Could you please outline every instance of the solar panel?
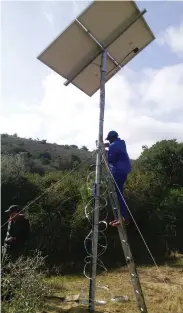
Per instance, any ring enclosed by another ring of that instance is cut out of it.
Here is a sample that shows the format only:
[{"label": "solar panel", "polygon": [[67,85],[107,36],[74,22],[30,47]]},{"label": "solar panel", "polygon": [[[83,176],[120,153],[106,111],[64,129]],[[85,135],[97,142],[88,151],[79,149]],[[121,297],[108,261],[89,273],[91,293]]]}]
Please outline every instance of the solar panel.
[{"label": "solar panel", "polygon": [[[48,48],[39,55],[38,59],[77,87],[90,97],[100,88],[100,71],[102,48],[89,36],[88,32],[92,34],[101,45],[105,48],[121,67],[125,65],[131,60],[150,43],[155,39],[153,34],[139,10],[134,1],[94,1],[87,9],[50,44]],[[114,76],[120,69],[109,57],[107,60],[107,67],[106,82]]]}]

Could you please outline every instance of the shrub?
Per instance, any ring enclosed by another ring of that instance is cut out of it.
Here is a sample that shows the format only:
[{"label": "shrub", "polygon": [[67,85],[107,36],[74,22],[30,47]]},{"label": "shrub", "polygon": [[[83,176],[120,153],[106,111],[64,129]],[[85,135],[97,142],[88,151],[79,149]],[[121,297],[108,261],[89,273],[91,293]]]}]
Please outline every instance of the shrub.
[{"label": "shrub", "polygon": [[2,312],[5,313],[19,312],[24,313],[37,313],[39,309],[44,307],[44,299],[46,295],[50,294],[50,290],[49,285],[45,283],[43,279],[45,274],[40,270],[44,265],[44,258],[38,253],[36,256],[25,259],[22,257],[18,259],[15,263],[9,262],[4,265],[1,286],[2,295],[4,299],[9,301],[2,301]]},{"label": "shrub", "polygon": [[45,144],[48,142],[46,141],[48,140],[44,139],[40,141],[40,143]]},{"label": "shrub", "polygon": [[25,164],[23,160],[19,156],[19,155],[13,157],[13,156],[2,155],[1,158],[1,176],[2,182],[4,182],[8,180],[9,178],[14,179],[17,177],[22,176],[25,174],[26,170]]},{"label": "shrub", "polygon": [[76,145],[70,145],[71,148],[78,149],[78,146]]},{"label": "shrub", "polygon": [[39,158],[44,159],[46,159],[51,160],[51,156],[49,152],[45,151],[42,153],[40,153]]},{"label": "shrub", "polygon": [[14,145],[8,149],[8,153],[12,155],[15,155],[21,152],[27,152],[27,150],[23,148],[19,145]]},{"label": "shrub", "polygon": [[88,148],[86,146],[82,146],[81,149],[82,150],[88,151]]},{"label": "shrub", "polygon": [[7,138],[9,135],[5,133],[3,134],[1,134],[1,138]]}]

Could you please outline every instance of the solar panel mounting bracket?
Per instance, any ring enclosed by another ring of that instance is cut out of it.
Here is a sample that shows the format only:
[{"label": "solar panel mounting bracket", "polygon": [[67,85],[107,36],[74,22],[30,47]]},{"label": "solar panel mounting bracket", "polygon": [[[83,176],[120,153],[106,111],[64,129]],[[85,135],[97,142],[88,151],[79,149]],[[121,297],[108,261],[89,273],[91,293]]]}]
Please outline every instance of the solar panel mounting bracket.
[{"label": "solar panel mounting bracket", "polygon": [[[109,42],[106,46],[103,46],[81,22],[77,19],[76,20],[78,24],[79,25],[80,25],[83,30],[84,31],[88,34],[93,41],[100,47],[102,53],[102,51],[106,51],[107,57],[117,66],[121,69],[122,68],[118,62],[107,52],[107,48],[113,43],[123,34],[140,18],[148,11],[145,9],[143,9],[139,14],[135,14],[127,26],[113,38],[113,40]],[[65,81],[64,85],[67,86],[88,66],[100,55],[100,52],[99,52],[91,59],[77,72],[73,75],[72,79]],[[119,28],[122,26],[120,25],[118,28]]]}]

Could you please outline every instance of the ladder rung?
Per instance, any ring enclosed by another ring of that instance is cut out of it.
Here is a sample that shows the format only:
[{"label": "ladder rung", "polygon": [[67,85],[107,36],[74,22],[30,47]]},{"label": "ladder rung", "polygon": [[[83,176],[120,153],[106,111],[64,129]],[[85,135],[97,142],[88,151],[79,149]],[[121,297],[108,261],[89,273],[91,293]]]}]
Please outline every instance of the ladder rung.
[{"label": "ladder rung", "polygon": [[[122,226],[118,227],[118,230],[121,243],[128,266],[132,281],[132,282],[136,296],[137,301],[139,309],[142,312],[147,313],[147,310],[142,291],[135,265],[128,241],[128,237],[127,236],[125,227],[122,222]],[[107,175],[106,179],[111,205],[115,217],[119,215],[120,211],[119,203],[118,198],[116,191],[115,184],[110,172],[109,173],[109,169],[107,169]],[[105,156],[105,150],[103,147],[103,155]],[[105,158],[105,162],[103,163],[107,164],[106,156]]]}]

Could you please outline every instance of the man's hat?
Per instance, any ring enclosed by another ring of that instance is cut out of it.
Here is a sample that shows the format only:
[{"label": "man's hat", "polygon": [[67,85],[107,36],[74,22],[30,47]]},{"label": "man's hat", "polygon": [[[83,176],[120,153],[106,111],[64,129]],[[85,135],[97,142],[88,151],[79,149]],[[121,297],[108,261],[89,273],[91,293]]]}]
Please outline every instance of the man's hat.
[{"label": "man's hat", "polygon": [[114,138],[118,138],[118,133],[117,132],[112,130],[112,131],[109,132],[106,139],[104,140],[109,140],[109,138],[114,137]]},{"label": "man's hat", "polygon": [[18,212],[20,211],[20,207],[17,205],[11,205],[5,212],[5,213],[9,213]]}]

